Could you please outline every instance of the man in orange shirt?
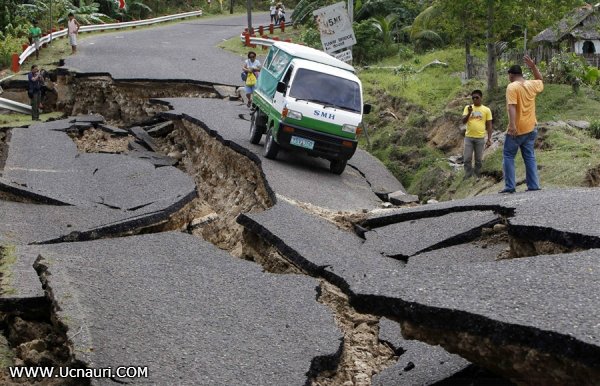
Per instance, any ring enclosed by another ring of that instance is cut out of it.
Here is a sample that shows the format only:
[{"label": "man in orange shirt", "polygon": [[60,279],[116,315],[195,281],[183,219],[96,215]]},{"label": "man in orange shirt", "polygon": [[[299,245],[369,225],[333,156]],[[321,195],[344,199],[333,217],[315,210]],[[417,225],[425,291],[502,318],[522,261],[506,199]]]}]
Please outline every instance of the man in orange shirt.
[{"label": "man in orange shirt", "polygon": [[519,149],[525,162],[527,191],[535,191],[540,189],[534,150],[534,145],[537,135],[535,105],[535,98],[544,88],[541,74],[534,62],[529,56],[524,56],[524,62],[532,71],[535,80],[524,80],[520,65],[514,65],[509,68],[508,73],[510,82],[506,90],[506,97],[509,122],[503,150],[503,167],[505,186],[501,193],[514,193],[516,185],[515,178],[515,157]]}]

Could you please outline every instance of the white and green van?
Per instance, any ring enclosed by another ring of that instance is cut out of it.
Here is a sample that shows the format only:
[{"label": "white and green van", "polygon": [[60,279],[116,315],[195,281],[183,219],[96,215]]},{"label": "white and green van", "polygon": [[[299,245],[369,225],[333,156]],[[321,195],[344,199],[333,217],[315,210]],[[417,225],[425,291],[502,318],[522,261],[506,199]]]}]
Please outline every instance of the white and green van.
[{"label": "white and green van", "polygon": [[371,106],[362,102],[362,85],[355,73],[353,67],[322,52],[308,47],[286,42],[275,42],[270,48],[259,77],[253,96],[253,112],[251,118],[250,143],[259,144],[262,135],[266,134],[264,153],[267,158],[275,159],[280,148],[303,151],[312,156],[321,157],[330,161],[330,171],[339,175],[344,171],[347,162],[353,155],[357,146],[357,138],[362,130],[362,114],[370,112]]}]

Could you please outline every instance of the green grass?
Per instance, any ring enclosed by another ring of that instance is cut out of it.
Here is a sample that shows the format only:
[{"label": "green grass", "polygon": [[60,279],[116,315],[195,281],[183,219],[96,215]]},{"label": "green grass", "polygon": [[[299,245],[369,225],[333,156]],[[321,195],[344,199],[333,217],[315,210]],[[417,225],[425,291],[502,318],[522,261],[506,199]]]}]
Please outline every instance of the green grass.
[{"label": "green grass", "polygon": [[[30,125],[34,123],[32,120],[30,115],[27,115],[15,113],[10,113],[8,114],[0,114],[0,127],[18,127],[23,126]],[[41,121],[45,121],[51,118],[59,118],[63,116],[63,112],[49,112],[51,113],[40,114]]]},{"label": "green grass", "polygon": [[598,92],[583,86],[579,93],[574,94],[571,87],[567,85],[549,84],[544,84],[544,90],[536,99],[536,110],[538,121],[543,122],[547,121],[568,120],[585,120],[590,121],[600,119],[600,96]]},{"label": "green grass", "polygon": [[[448,102],[462,93],[465,88],[461,83],[460,74],[464,66],[464,53],[459,49],[450,49],[431,52],[421,55],[416,55],[411,58],[403,59],[396,57],[388,58],[377,64],[360,70],[359,74],[368,100],[372,103],[378,99],[375,95],[384,91],[386,95],[402,99],[409,103],[415,104],[432,114],[438,113],[445,110]],[[423,70],[424,66],[435,60],[448,64],[448,67],[431,67]],[[379,69],[375,67],[396,67],[400,65],[399,70],[387,69]]]}]

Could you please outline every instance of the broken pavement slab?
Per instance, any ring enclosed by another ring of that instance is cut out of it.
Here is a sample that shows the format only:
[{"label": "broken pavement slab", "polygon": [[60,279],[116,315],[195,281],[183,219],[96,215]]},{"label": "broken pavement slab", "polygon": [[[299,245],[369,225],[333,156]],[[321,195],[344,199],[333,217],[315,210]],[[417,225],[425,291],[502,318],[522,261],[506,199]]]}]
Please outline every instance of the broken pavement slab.
[{"label": "broken pavement slab", "polygon": [[142,128],[138,126],[129,128],[129,131],[137,138],[139,142],[143,145],[149,150],[155,152],[160,152],[160,149],[150,135]]},{"label": "broken pavement slab", "polygon": [[38,128],[12,129],[8,155],[3,172],[3,178],[13,185],[25,187],[27,191],[60,203],[81,206],[107,205],[112,208],[132,210],[163,200],[170,201],[174,198],[185,200],[194,195],[196,188],[193,179],[176,168],[167,166],[158,168],[145,160],[118,154],[78,153],[76,146],[68,135],[55,129],[65,122],[51,124],[49,129],[43,124]]},{"label": "broken pavement slab", "polygon": [[129,131],[115,127],[105,124],[100,124],[96,127],[101,130],[106,132],[112,135],[119,136],[125,136],[129,135]]},{"label": "broken pavement slab", "polygon": [[395,205],[404,205],[414,203],[418,203],[419,199],[417,195],[407,194],[406,192],[402,191],[397,191],[388,194],[388,201]]},{"label": "broken pavement slab", "polygon": [[95,207],[59,206],[23,203],[0,200],[0,240],[14,245],[33,244],[40,244],[64,241],[80,241],[140,232],[144,228],[164,223],[186,203],[187,200],[161,201],[133,211],[123,211],[100,205]]},{"label": "broken pavement slab", "polygon": [[432,346],[418,341],[402,339],[399,324],[387,318],[381,318],[379,324],[379,339],[389,343],[400,356],[396,363],[373,377],[372,384],[378,386],[405,385],[432,385],[445,380],[466,369],[472,364],[458,355],[449,353],[439,346]]},{"label": "broken pavement slab", "polygon": [[378,228],[364,234],[366,239],[364,246],[371,249],[380,251],[383,255],[406,258],[427,250],[442,248],[450,245],[461,244],[472,240],[480,236],[482,228],[489,228],[500,221],[497,215],[490,211],[466,211],[464,212],[452,213],[441,216],[401,222]]},{"label": "broken pavement slab", "polygon": [[315,279],[299,275],[281,275],[266,273],[254,263],[234,258],[210,244],[190,235],[172,232],[80,243],[57,244],[40,248],[41,259],[37,266],[42,275],[48,295],[53,302],[58,320],[67,327],[67,335],[72,342],[76,359],[96,368],[127,365],[148,366],[149,379],[128,381],[164,384],[184,383],[189,384],[299,385],[306,383],[317,371],[335,368],[341,346],[341,335],[328,308],[315,300],[318,283]]},{"label": "broken pavement slab", "polygon": [[464,211],[481,211],[490,210],[506,218],[509,236],[535,241],[550,241],[570,247],[589,248],[600,248],[600,218],[595,214],[600,213],[599,188],[575,188],[556,190],[546,189],[534,192],[522,192],[506,195],[488,195],[409,208],[405,208],[369,214],[367,219],[361,223],[362,226],[373,229],[394,223],[442,215]]},{"label": "broken pavement slab", "polygon": [[25,309],[38,307],[46,302],[45,295],[40,282],[39,277],[33,267],[33,263],[37,257],[37,253],[29,251],[25,248],[16,246],[13,244],[2,241],[2,237],[0,237],[0,311],[9,312],[13,312],[18,308]]},{"label": "broken pavement slab", "polygon": [[145,128],[146,132],[152,137],[163,137],[167,135],[174,130],[174,124],[173,122],[168,120],[169,121],[162,122],[152,126]]},{"label": "broken pavement slab", "polygon": [[[404,336],[436,344],[471,361],[517,382],[525,380],[543,380],[544,384],[587,383],[591,379],[600,379],[600,337],[597,312],[600,307],[600,271],[595,269],[600,253],[597,249],[577,253],[527,257],[508,260],[471,262],[465,264],[411,265],[396,261],[394,265],[367,246],[357,247],[347,233],[321,219],[313,218],[299,209],[279,203],[263,213],[239,215],[238,222],[277,248],[281,254],[312,275],[325,278],[349,295],[351,305],[360,312],[390,317],[401,322]],[[547,195],[517,194],[509,201],[501,202],[506,212],[513,210],[521,226],[526,226],[525,219],[541,223],[548,221],[542,213],[546,207],[551,215],[556,215],[556,201],[549,198],[574,196],[574,191]],[[497,196],[484,199],[467,200],[408,211],[417,218],[431,218],[445,211],[459,210],[493,208],[492,202],[498,205]],[[592,224],[599,220],[591,212],[582,218],[571,218],[566,212],[556,221],[559,229],[573,223]],[[437,261],[442,262],[444,258],[452,259],[457,250],[441,248],[435,251]],[[589,190],[581,190],[579,199],[571,198],[572,202],[594,197]],[[440,231],[434,227],[418,229],[429,237]],[[587,234],[585,240],[595,245],[600,239]],[[526,216],[526,208],[539,215],[535,217]],[[596,225],[589,233],[599,232]],[[405,214],[403,222],[411,217]],[[417,237],[426,237],[416,231]],[[538,207],[532,208],[533,200]]]}]

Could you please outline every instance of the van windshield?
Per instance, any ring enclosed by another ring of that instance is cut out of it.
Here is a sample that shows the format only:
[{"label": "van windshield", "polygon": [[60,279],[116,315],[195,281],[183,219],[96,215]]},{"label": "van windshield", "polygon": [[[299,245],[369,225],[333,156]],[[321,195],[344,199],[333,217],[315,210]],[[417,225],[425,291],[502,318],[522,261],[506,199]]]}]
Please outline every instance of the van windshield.
[{"label": "van windshield", "polygon": [[332,75],[307,69],[299,69],[294,78],[289,94],[289,96],[299,99],[310,101],[321,104],[360,113],[361,111],[361,101],[360,88],[357,82]]}]

